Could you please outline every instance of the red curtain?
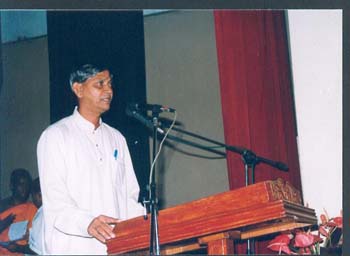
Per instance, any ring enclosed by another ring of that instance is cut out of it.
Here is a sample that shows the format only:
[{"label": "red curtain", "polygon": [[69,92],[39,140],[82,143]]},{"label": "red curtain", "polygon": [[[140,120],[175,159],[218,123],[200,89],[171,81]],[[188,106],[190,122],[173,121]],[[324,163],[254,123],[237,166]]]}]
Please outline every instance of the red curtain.
[{"label": "red curtain", "polygon": [[[289,168],[289,172],[283,172],[263,163],[256,166],[255,173],[255,182],[275,179],[279,177],[289,182],[301,191],[301,184],[296,135],[296,127],[287,40],[284,11],[226,11],[214,11],[218,59],[222,108],[225,137],[225,143],[235,146],[240,146],[250,149],[259,156],[269,159],[286,163]],[[230,189],[234,189],[245,186],[245,178],[244,165],[240,155],[232,152],[227,152],[227,159]],[[265,244],[260,243],[257,253],[272,253],[265,249]],[[245,253],[242,248],[237,252]]]}]

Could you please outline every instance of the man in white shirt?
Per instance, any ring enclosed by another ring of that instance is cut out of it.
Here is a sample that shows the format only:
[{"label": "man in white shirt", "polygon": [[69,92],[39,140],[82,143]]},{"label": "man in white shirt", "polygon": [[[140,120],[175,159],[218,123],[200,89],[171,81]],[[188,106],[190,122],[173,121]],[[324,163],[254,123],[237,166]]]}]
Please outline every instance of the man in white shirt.
[{"label": "man in white shirt", "polygon": [[130,155],[125,138],[120,132],[101,121],[101,114],[109,110],[113,95],[112,82],[112,76],[108,70],[89,65],[85,65],[71,74],[70,81],[71,87],[78,100],[78,105],[71,116],[65,118],[48,127],[42,134],[38,143],[37,153],[43,203],[45,254],[87,254],[106,254],[105,240],[115,237],[112,229],[119,221],[142,215],[143,211],[142,205],[138,203],[139,188],[132,164]]}]

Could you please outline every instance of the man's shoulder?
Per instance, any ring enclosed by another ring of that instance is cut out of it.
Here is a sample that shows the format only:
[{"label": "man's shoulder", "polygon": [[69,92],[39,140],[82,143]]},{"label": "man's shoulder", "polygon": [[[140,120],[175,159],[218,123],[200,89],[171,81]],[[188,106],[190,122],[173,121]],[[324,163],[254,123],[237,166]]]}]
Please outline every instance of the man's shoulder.
[{"label": "man's shoulder", "polygon": [[71,116],[67,116],[57,121],[49,126],[48,128],[63,128],[68,126],[72,123],[73,119],[73,115],[69,115]]},{"label": "man's shoulder", "polygon": [[67,116],[69,117],[65,117],[50,125],[45,129],[43,133],[50,134],[54,133],[61,132],[69,131],[69,127],[71,127],[72,121],[72,116]]}]

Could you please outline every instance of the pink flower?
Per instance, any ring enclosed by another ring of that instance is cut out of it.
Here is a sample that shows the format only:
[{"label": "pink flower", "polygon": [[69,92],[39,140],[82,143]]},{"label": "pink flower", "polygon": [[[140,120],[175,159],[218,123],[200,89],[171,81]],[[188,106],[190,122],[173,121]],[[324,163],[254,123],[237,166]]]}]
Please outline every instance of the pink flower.
[{"label": "pink flower", "polygon": [[[320,218],[322,223],[318,226],[317,236],[313,234],[310,229],[306,232],[302,229],[296,229],[292,230],[290,234],[282,234],[276,237],[269,243],[268,248],[274,251],[282,252],[286,254],[291,254],[296,255],[295,251],[297,250],[298,255],[311,254],[320,253],[320,246],[327,247],[334,247],[341,246],[343,241],[342,230],[343,222],[342,211],[339,217],[331,218],[330,219],[325,209],[325,214],[321,214]],[[321,239],[321,235],[325,237],[326,238]],[[322,245],[323,239],[325,239],[325,241]]]},{"label": "pink flower", "polygon": [[314,239],[314,243],[322,243],[323,241],[323,240],[320,236],[320,234],[316,235],[313,234]]},{"label": "pink flower", "polygon": [[303,233],[299,232],[301,233],[297,233],[295,237],[295,241],[294,246],[297,247],[307,247],[313,244],[314,244],[314,240],[315,240],[313,235],[308,233]]},{"label": "pink flower", "polygon": [[292,253],[288,246],[291,240],[290,235],[286,234],[283,234],[276,236],[273,240],[272,239],[267,247],[273,251],[283,252],[287,254],[291,254]]},{"label": "pink flower", "polygon": [[333,220],[333,221],[336,225],[338,228],[342,228],[343,222],[343,218],[341,217],[335,217]]},{"label": "pink flower", "polygon": [[319,231],[323,236],[328,237],[329,236],[329,232],[323,227],[325,226],[320,226],[319,229]]}]

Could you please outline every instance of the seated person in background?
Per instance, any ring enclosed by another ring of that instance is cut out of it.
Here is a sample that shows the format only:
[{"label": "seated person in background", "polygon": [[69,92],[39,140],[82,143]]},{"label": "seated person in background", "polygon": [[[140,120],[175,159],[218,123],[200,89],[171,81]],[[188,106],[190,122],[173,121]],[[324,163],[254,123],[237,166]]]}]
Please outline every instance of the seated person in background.
[{"label": "seated person in background", "polygon": [[29,240],[27,244],[23,245],[19,244],[15,242],[10,243],[6,248],[12,252],[22,253],[34,255],[43,255],[43,246],[42,239],[43,241],[42,232],[43,227],[42,214],[42,201],[39,178],[36,178],[32,184],[31,195],[33,204],[37,207],[37,211],[32,221],[32,226],[29,231]]},{"label": "seated person in background", "polygon": [[27,170],[20,168],[19,169],[15,169],[11,172],[10,183],[10,188],[12,195],[0,201],[0,213],[14,206],[25,203],[28,199],[30,194],[31,188],[32,178],[30,174]]},{"label": "seated person in background", "polygon": [[[12,194],[10,198],[3,200],[8,206],[4,211],[0,213],[0,219],[2,220],[10,215],[14,215],[13,223],[24,221],[28,221],[27,230],[31,227],[33,218],[37,210],[36,206],[32,202],[27,202],[28,197],[30,193],[32,180],[29,172],[23,169],[17,169],[12,172],[10,181]],[[22,246],[28,244],[28,237],[24,237],[20,240],[16,241],[16,243],[0,244],[0,255],[22,255],[15,252],[17,245]],[[0,235],[0,242],[9,242],[9,232],[11,226],[5,229]]]}]

